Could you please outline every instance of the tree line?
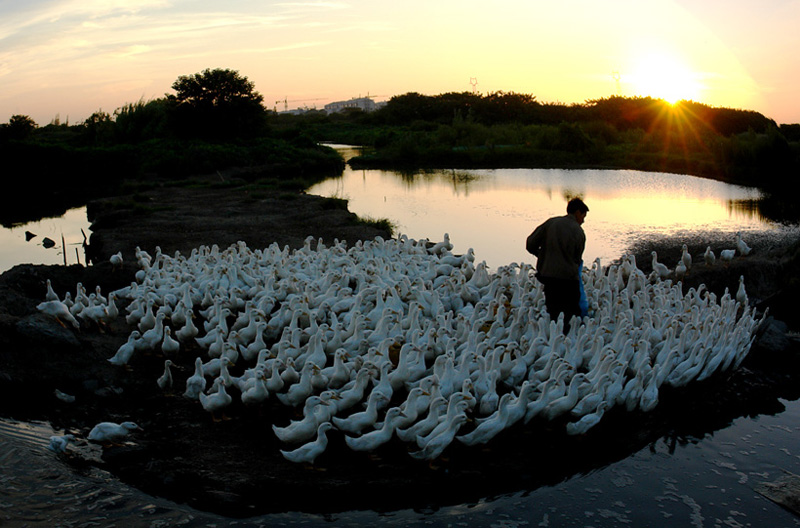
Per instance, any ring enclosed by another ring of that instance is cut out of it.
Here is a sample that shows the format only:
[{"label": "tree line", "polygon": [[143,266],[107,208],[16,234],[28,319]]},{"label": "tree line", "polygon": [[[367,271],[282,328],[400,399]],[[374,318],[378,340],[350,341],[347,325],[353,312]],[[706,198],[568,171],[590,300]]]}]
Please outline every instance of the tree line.
[{"label": "tree line", "polygon": [[[269,112],[263,105],[263,97],[249,80],[235,71],[226,69],[208,69],[198,73],[179,77],[172,85],[173,93],[157,99],[126,104],[111,113],[99,110],[81,123],[70,125],[56,121],[40,127],[28,116],[16,115],[0,128],[0,155],[3,160],[3,180],[13,192],[3,193],[0,221],[4,224],[37,218],[44,214],[59,214],[69,207],[83,204],[96,197],[134,191],[137,187],[168,184],[174,185],[194,175],[218,174],[220,170],[233,167],[249,167],[230,184],[242,183],[258,184],[269,192],[296,192],[329,175],[341,173],[343,162],[335,152],[303,137],[270,134],[268,122]],[[216,177],[216,185],[224,183]]]},{"label": "tree line", "polygon": [[487,95],[456,93],[428,96],[412,93],[393,98],[380,110],[368,115],[353,116],[360,127],[353,127],[351,133],[363,143],[375,147],[374,151],[353,161],[363,166],[450,167],[578,167],[625,168],[690,174],[763,187],[780,187],[793,184],[800,171],[800,124],[781,125],[755,111],[715,107],[691,101],[681,101],[675,104],[648,97],[610,97],[577,104],[539,103],[533,95],[497,92]]}]

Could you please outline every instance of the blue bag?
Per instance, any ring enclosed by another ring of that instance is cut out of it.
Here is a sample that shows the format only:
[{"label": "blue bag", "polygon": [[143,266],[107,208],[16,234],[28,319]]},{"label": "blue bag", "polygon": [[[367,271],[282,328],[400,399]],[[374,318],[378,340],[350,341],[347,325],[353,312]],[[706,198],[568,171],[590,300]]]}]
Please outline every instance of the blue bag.
[{"label": "blue bag", "polygon": [[580,296],[579,307],[581,311],[581,317],[586,317],[588,314],[588,302],[583,283],[582,278],[583,262],[582,260],[579,269],[579,276],[578,276],[580,291]]}]

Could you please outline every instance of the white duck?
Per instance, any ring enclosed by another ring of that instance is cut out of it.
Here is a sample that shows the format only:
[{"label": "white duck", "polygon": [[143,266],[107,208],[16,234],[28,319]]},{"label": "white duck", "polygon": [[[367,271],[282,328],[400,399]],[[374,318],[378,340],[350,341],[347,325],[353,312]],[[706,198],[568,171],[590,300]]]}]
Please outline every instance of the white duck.
[{"label": "white duck", "polygon": [[235,364],[228,356],[221,356],[223,357],[213,358],[204,363],[201,360],[202,372],[203,376],[214,377],[219,376],[224,365],[231,366]]},{"label": "white duck", "polygon": [[731,262],[734,258],[736,254],[736,249],[725,249],[720,251],[720,260],[727,263]]},{"label": "white duck", "polygon": [[[232,397],[226,392],[226,382],[222,381],[219,385],[217,392],[212,394],[207,394],[201,391],[198,396],[202,407],[211,414],[214,421],[218,421],[224,417],[224,409],[228,407],[232,402]],[[216,415],[220,412],[223,412],[223,417],[221,418]]]},{"label": "white duck", "polygon": [[120,441],[126,437],[130,432],[142,429],[135,423],[130,421],[126,421],[119,424],[112,422],[101,422],[94,426],[87,437],[89,441],[101,443],[115,443]]},{"label": "white duck", "polygon": [[186,342],[197,336],[199,332],[199,330],[196,326],[193,321],[193,316],[187,314],[186,320],[184,324],[180,329],[175,332],[175,336],[178,340],[182,342]]},{"label": "white duck", "polygon": [[86,306],[77,313],[76,317],[84,321],[90,321],[99,326],[105,324],[110,318],[107,304],[91,304]]},{"label": "white duck", "polygon": [[432,460],[440,456],[443,451],[451,444],[461,426],[468,420],[466,413],[462,412],[453,416],[447,423],[446,429],[434,437],[429,440],[421,450],[408,453],[414,458],[421,459]]},{"label": "white duck", "polygon": [[164,334],[164,325],[163,323],[165,316],[164,312],[159,312],[156,316],[156,321],[153,327],[143,332],[141,336],[142,347],[146,350],[155,350],[162,342]]},{"label": "white duck", "polygon": [[141,334],[138,330],[133,330],[129,336],[127,341],[119,347],[114,356],[106,360],[113,364],[120,366],[127,365],[136,349],[136,343]]},{"label": "white duck", "polygon": [[692,257],[688,250],[687,244],[682,244],[682,253],[681,260],[688,271],[692,265]]},{"label": "white duck", "polygon": [[481,422],[475,429],[464,435],[455,438],[466,445],[484,444],[490,440],[500,432],[506,428],[509,415],[509,406],[514,396],[512,393],[504,393],[499,401],[497,410],[486,419]]},{"label": "white duck", "polygon": [[317,439],[303,445],[292,451],[281,450],[281,454],[288,460],[295,463],[302,463],[313,464],[318,456],[322,454],[327,449],[328,440],[326,434],[333,426],[330,422],[324,422],[317,427]]},{"label": "white duck", "polygon": [[585,382],[586,376],[582,372],[573,376],[569,384],[565,395],[549,403],[542,411],[543,416],[551,420],[572,409],[577,404],[579,397],[579,389],[581,384]]},{"label": "white duck", "polygon": [[332,417],[332,421],[336,428],[347,433],[354,434],[358,434],[364,429],[375,424],[378,418],[378,409],[388,405],[389,400],[383,392],[372,391],[368,397],[366,410],[360,412],[354,413],[345,418],[341,418],[336,416]]},{"label": "white duck", "polygon": [[[254,338],[245,345],[239,345],[239,350],[242,356],[246,361],[250,361],[258,356],[258,353],[262,350],[267,349],[266,343],[264,340],[264,334],[263,332],[266,328],[267,323],[263,321],[259,321],[256,323],[258,329],[254,336]],[[241,332],[239,332],[240,338],[241,336]]]},{"label": "white duck", "polygon": [[271,365],[272,370],[266,382],[266,387],[270,393],[277,393],[284,387],[285,383],[281,375],[281,368],[283,367],[283,363],[279,359],[275,358]]},{"label": "white duck", "polygon": [[41,312],[53,316],[63,327],[65,321],[72,325],[74,328],[79,329],[81,325],[64,302],[57,300],[43,301],[37,305],[37,309]]},{"label": "white duck", "polygon": [[688,269],[683,260],[679,260],[676,266],[674,271],[676,279],[680,281],[684,279],[687,273]]},{"label": "white duck", "polygon": [[319,368],[314,362],[309,362],[304,364],[300,374],[300,378],[298,382],[290,385],[286,393],[277,393],[276,396],[283,405],[290,406],[297,406],[303,403],[311,395],[314,390],[312,383],[312,378],[315,372],[319,372]]},{"label": "white duck", "polygon": [[337,403],[337,410],[342,411],[348,409],[362,400],[367,386],[368,386],[371,376],[369,367],[363,366],[356,374],[355,379],[350,383],[345,385],[339,392],[339,399]]},{"label": "white duck", "polygon": [[109,261],[112,267],[112,270],[117,269],[122,267],[123,261],[123,256],[121,251],[109,256]]},{"label": "white duck", "polygon": [[743,239],[740,232],[736,232],[736,248],[740,255],[745,256],[749,255],[752,249]]},{"label": "white duck", "polygon": [[46,290],[45,301],[57,301],[61,299],[54,290],[50,279],[46,279]]},{"label": "white duck", "polygon": [[397,437],[404,442],[414,442],[418,436],[425,435],[431,432],[438,425],[441,418],[447,409],[447,400],[441,396],[437,396],[432,399],[428,408],[428,413],[423,419],[404,429],[397,429]]},{"label": "white duck", "polygon": [[528,423],[542,411],[548,404],[556,398],[550,394],[559,384],[563,385],[563,381],[555,378],[550,378],[543,382],[540,395],[534,400],[530,401],[526,406],[526,413],[524,419],[524,423]]},{"label": "white duck", "polygon": [[740,274],[738,290],[737,289],[736,298],[737,302],[743,306],[746,306],[748,303],[748,297],[745,288],[744,280],[744,276]]},{"label": "white duck", "polygon": [[68,403],[74,403],[76,400],[75,396],[68,394],[63,392],[58,389],[54,389],[54,396],[61,401]]},{"label": "white duck", "polygon": [[351,369],[346,362],[347,358],[347,352],[343,349],[338,349],[333,354],[334,358],[333,365],[325,368],[320,372],[328,379],[328,387],[332,389],[336,389],[340,388],[350,381],[353,374]]},{"label": "white duck", "polygon": [[164,371],[162,375],[157,379],[157,384],[162,390],[166,390],[171,388],[173,384],[173,379],[172,375],[171,370],[173,363],[170,359],[166,359],[164,363]]},{"label": "white duck", "polygon": [[417,421],[421,413],[427,410],[430,400],[430,394],[421,387],[414,387],[408,394],[407,398],[398,406],[402,409],[405,419],[399,419],[397,423],[397,428],[406,428]]},{"label": "white duck", "polygon": [[191,399],[197,399],[201,393],[205,390],[207,382],[204,375],[202,358],[197,357],[195,361],[195,370],[193,375],[186,380],[186,389],[184,393],[184,396]]},{"label": "white duck", "polygon": [[399,407],[392,407],[387,412],[382,427],[357,437],[345,436],[345,441],[352,450],[361,451],[370,451],[375,449],[387,442],[391,439],[395,429],[396,420],[404,418],[402,411]]},{"label": "white duck", "polygon": [[653,271],[657,274],[660,279],[665,279],[669,276],[670,272],[667,266],[662,263],[658,262],[657,258],[657,254],[656,250],[651,252],[652,258],[652,267]]},{"label": "white duck", "polygon": [[704,261],[707,266],[712,266],[714,265],[716,261],[716,257],[710,246],[707,246],[707,247],[704,253]]},{"label": "white duck", "polygon": [[180,343],[174,338],[172,336],[171,328],[168,326],[164,326],[164,333],[163,338],[161,344],[161,348],[162,352],[169,355],[173,355],[177,354],[180,349]]},{"label": "white duck", "polygon": [[606,401],[602,401],[597,407],[594,412],[583,415],[580,419],[574,422],[570,422],[566,424],[566,432],[570,435],[575,435],[584,434],[591,428],[598,424],[607,408],[610,404]]},{"label": "white duck", "polygon": [[455,415],[466,412],[469,407],[469,402],[464,398],[454,395],[448,402],[444,415],[438,419],[436,424],[431,430],[417,435],[414,440],[421,449],[425,447],[428,442],[446,430]]},{"label": "white duck", "polygon": [[252,385],[242,392],[241,399],[242,403],[246,405],[252,405],[266,400],[269,396],[269,392],[267,388],[265,373],[263,369],[260,368]]},{"label": "white duck", "polygon": [[[138,320],[138,329],[142,334],[156,326],[156,315],[153,308],[154,304],[154,299],[149,299],[141,316]],[[133,312],[127,317],[132,318],[136,312]],[[133,321],[129,321],[129,325],[133,323]]]},{"label": "white duck", "polygon": [[272,429],[278,439],[285,443],[292,443],[305,441],[312,436],[320,423],[317,417],[317,412],[316,408],[319,406],[328,406],[329,402],[317,395],[306,398],[303,411],[304,417],[298,420],[292,420],[286,427],[280,427],[273,424]]},{"label": "white duck", "polygon": [[75,436],[71,434],[67,434],[63,435],[55,435],[50,437],[50,442],[47,448],[56,453],[65,453],[69,442],[70,442],[75,440]]}]

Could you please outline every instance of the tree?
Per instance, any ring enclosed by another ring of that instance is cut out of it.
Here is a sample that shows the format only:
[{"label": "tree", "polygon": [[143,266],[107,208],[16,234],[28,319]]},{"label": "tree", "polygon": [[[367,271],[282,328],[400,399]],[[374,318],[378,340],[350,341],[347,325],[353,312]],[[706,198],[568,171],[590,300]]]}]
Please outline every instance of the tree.
[{"label": "tree", "polygon": [[28,138],[37,127],[36,122],[28,116],[24,115],[13,115],[9,120],[8,124],[2,126],[2,137],[13,140],[23,140]]},{"label": "tree", "polygon": [[177,92],[174,98],[179,102],[186,102],[195,106],[211,105],[216,106],[239,100],[246,100],[260,104],[263,103],[263,96],[254,90],[254,84],[245,77],[241,76],[237,71],[226,69],[207,69],[200,73],[179,77],[173,84],[171,88]]},{"label": "tree", "polygon": [[167,95],[168,100],[174,105],[175,129],[182,136],[198,136],[219,139],[256,136],[264,132],[267,112],[263,104],[263,96],[255,90],[254,84],[236,71],[228,69],[206,69],[199,73],[179,77],[172,85],[175,95]]},{"label": "tree", "polygon": [[115,110],[116,137],[118,141],[134,143],[155,138],[164,138],[168,133],[168,126],[170,103],[166,98],[158,98],[147,102],[140,100],[135,103],[129,103]]},{"label": "tree", "polygon": [[114,129],[115,124],[110,115],[102,110],[98,110],[83,122],[84,134],[87,140],[92,144],[103,143],[109,143],[113,141]]}]

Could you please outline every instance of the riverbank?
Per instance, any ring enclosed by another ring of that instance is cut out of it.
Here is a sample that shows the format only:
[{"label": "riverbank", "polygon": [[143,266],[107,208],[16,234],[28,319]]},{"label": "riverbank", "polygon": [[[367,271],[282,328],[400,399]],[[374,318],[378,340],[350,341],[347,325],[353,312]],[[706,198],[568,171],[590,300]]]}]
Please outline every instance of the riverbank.
[{"label": "riverbank", "polygon": [[111,255],[122,251],[124,261],[133,262],[136,246],[153,254],[157,246],[168,255],[178,251],[186,255],[202,245],[225,247],[243,240],[250,247],[266,247],[272,243],[296,249],[302,247],[306,237],[347,240],[353,243],[378,236],[389,237],[390,232],[363,223],[347,209],[346,201],[309,195],[302,192],[283,192],[261,189],[244,184],[220,186],[206,182],[203,186],[159,187],[129,196],[105,198],[91,202],[87,207],[87,215],[92,223],[87,258],[95,262],[107,261]]},{"label": "riverbank", "polygon": [[[106,362],[132,331],[121,319],[99,328],[86,325],[77,331],[63,327],[35,310],[44,297],[48,278],[57,293],[74,292],[77,283],[107,292],[129,285],[137,269],[132,261],[135,248],[187,253],[201,245],[217,244],[222,248],[243,239],[250,247],[266,247],[272,242],[298,249],[308,236],[345,240],[351,244],[386,233],[354,223],[349,211],[328,206],[325,199],[303,195],[283,199],[255,196],[242,189],[166,189],[143,194],[134,201],[147,207],[119,207],[119,200],[93,203],[90,208],[95,222],[90,244],[94,266],[19,266],[0,276],[0,415],[23,420],[43,420],[79,438],[64,461],[77,468],[98,464],[141,490],[230,516],[243,517],[262,512],[295,511],[331,512],[358,509],[435,508],[443,504],[465,503],[500,493],[534,488],[589,471],[625,457],[659,437],[712,433],[738,416],[777,412],[780,398],[797,398],[798,355],[795,340],[777,325],[759,340],[741,368],[680,390],[666,391],[659,406],[650,413],[614,411],[586,437],[567,437],[561,423],[536,422],[515,428],[481,450],[453,444],[446,457],[431,464],[411,459],[402,443],[390,443],[368,456],[346,448],[342,435],[331,435],[331,447],[314,468],[290,463],[279,454],[281,446],[270,427],[298,417],[276,403],[253,409],[238,404],[230,409],[229,420],[214,422],[196,402],[180,397],[181,390],[162,392],[154,382],[164,368],[160,352],[140,356],[125,369]],[[751,258],[740,258],[726,267],[703,270],[699,263],[690,276],[716,289],[737,274],[760,277],[749,294],[774,310],[791,266],[787,248],[757,248]],[[122,421],[130,419],[142,426],[129,443],[103,449],[84,440],[93,425],[103,420]],[[186,381],[199,350],[195,347],[177,357],[176,388]],[[116,269],[107,259],[120,250],[126,264]],[[56,388],[77,398],[72,404],[54,397]],[[665,256],[676,248],[660,247]],[[639,258],[643,270],[647,259]]]}]

